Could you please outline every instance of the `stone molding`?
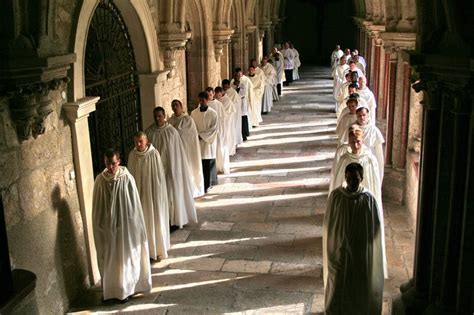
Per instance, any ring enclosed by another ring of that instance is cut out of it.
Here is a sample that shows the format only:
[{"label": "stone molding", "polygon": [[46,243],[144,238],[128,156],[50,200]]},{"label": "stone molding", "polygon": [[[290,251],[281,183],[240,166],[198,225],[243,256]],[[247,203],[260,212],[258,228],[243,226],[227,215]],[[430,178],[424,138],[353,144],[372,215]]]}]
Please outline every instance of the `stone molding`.
[{"label": "stone molding", "polygon": [[16,128],[17,135],[20,141],[28,140],[32,135],[35,139],[46,131],[45,120],[54,110],[54,103],[50,96],[50,91],[58,89],[68,82],[67,71],[76,58],[74,54],[54,56],[42,58],[25,58],[12,56],[0,66],[0,93],[9,97],[9,105],[12,119]]},{"label": "stone molding", "polygon": [[221,57],[224,53],[224,46],[228,44],[231,40],[231,36],[233,35],[234,31],[233,29],[215,29],[213,30],[214,52],[216,62],[219,62]]},{"label": "stone molding", "polygon": [[160,47],[164,54],[164,66],[167,71],[169,71],[167,75],[169,78],[173,78],[176,73],[176,68],[177,64],[176,60],[177,50],[185,50],[187,42],[191,39],[191,32],[187,32],[169,33],[161,33],[158,35]]}]

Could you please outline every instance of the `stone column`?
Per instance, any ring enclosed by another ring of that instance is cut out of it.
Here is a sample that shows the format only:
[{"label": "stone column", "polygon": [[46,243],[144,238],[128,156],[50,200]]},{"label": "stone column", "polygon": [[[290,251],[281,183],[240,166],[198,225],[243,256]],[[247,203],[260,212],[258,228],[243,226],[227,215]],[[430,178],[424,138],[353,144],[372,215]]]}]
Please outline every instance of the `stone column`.
[{"label": "stone column", "polygon": [[366,59],[366,70],[365,68],[366,74],[367,82],[371,82],[371,78],[372,78],[370,74],[371,63],[372,55],[372,46],[373,48],[372,41],[373,43],[372,37],[369,32],[366,32],[367,48],[367,52],[365,57]]},{"label": "stone column", "polygon": [[391,55],[389,51],[388,53],[385,47],[384,48],[384,60],[385,58],[384,67],[383,86],[382,84],[383,90],[383,95],[382,102],[381,106],[379,106],[381,114],[379,118],[382,119],[386,119],[387,117],[387,108],[389,100],[389,95],[388,97],[389,91],[390,67],[390,57]]},{"label": "stone column", "polygon": [[[406,129],[408,124],[408,112],[407,108],[404,109],[403,105],[408,97],[404,97],[404,91],[409,94],[408,82],[409,78],[404,79],[404,72],[403,63],[400,52],[404,50],[413,50],[415,45],[416,34],[412,33],[392,32],[386,32],[379,34],[384,42],[384,48],[390,53],[389,57],[388,68],[389,73],[385,77],[387,81],[384,97],[387,121],[386,140],[386,165],[392,165],[398,169],[403,169],[405,160],[407,135]],[[403,158],[399,158],[403,155]]]},{"label": "stone column", "polygon": [[410,99],[410,93],[411,89],[410,82],[410,69],[408,63],[404,61],[403,66],[403,82],[402,105],[401,130],[399,155],[397,159],[396,167],[400,169],[405,168],[406,162],[407,153],[408,135],[409,113]]},{"label": "stone column", "polygon": [[164,104],[162,98],[162,94],[160,90],[160,82],[165,82],[169,74],[169,70],[165,70],[154,73],[143,74],[139,74],[140,89],[141,111],[142,125],[144,129],[151,125],[154,121],[152,113],[153,109],[157,106],[163,106],[167,112],[171,112],[170,104]]},{"label": "stone column", "polygon": [[380,73],[382,69],[381,64],[381,49],[382,41],[378,38],[375,39],[374,58],[374,62],[371,66],[373,75],[371,82],[371,86],[370,87],[372,90],[378,106],[377,107],[377,111],[380,112],[379,107],[380,106],[379,101],[379,89]]},{"label": "stone column", "polygon": [[75,102],[63,104],[63,108],[70,123],[72,134],[73,151],[78,195],[84,227],[85,242],[88,254],[89,280],[91,286],[95,284],[100,280],[100,276],[97,264],[97,257],[93,234],[92,219],[92,198],[93,194],[94,178],[89,132],[88,117],[91,112],[95,111],[97,102],[100,97],[86,97]]},{"label": "stone column", "polygon": [[390,51],[388,57],[388,73],[386,73],[386,85],[385,110],[387,121],[387,125],[385,141],[386,141],[385,154],[385,163],[387,166],[392,165],[392,155],[393,143],[395,115],[395,99],[396,93],[397,73],[398,51],[398,47],[392,46],[388,48]]},{"label": "stone column", "polygon": [[[463,226],[463,209],[465,208],[466,186],[466,165],[468,165],[469,147],[472,143],[473,138],[466,137],[470,126],[470,117],[472,109],[471,105],[472,93],[473,89],[468,87],[467,81],[465,86],[455,88],[446,100],[449,101],[447,111],[442,114],[448,114],[452,130],[451,137],[445,140],[452,142],[452,150],[449,150],[451,161],[450,166],[450,178],[443,179],[449,183],[450,189],[450,195],[449,206],[446,210],[449,224],[447,230],[446,247],[444,255],[443,268],[443,275],[441,278],[441,294],[440,309],[457,310],[457,297],[460,292],[458,287],[459,279],[460,260],[462,256],[461,247],[461,242],[463,237],[462,231],[459,227]],[[446,150],[442,145],[439,150]],[[439,195],[446,192],[439,191]]]},{"label": "stone column", "polygon": [[403,292],[402,299],[406,314],[471,314],[474,310],[473,298],[472,294],[474,285],[472,266],[474,235],[472,231],[473,218],[472,211],[473,194],[471,177],[473,161],[473,132],[474,128],[472,88],[470,84],[473,78],[467,59],[417,54],[411,54],[409,63],[420,75],[421,81],[413,86],[416,92],[424,88],[425,92],[421,162],[421,169],[413,286]]}]

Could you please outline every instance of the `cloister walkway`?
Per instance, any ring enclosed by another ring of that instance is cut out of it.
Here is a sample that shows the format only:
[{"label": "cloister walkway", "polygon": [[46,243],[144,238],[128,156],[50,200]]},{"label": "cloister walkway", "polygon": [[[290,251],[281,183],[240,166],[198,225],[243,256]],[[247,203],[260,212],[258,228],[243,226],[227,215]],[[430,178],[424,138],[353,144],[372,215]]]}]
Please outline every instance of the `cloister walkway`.
[{"label": "cloister walkway", "polygon": [[[322,225],[328,192],[329,176],[336,145],[335,131],[336,123],[332,98],[332,81],[327,68],[307,67],[301,71],[301,79],[285,89],[282,99],[274,104],[273,112],[263,116],[264,122],[252,131],[248,141],[241,146],[231,161],[231,175],[219,176],[219,185],[213,187],[207,195],[196,200],[199,222],[172,233],[172,246],[169,259],[152,264],[153,288],[151,295],[134,297],[126,304],[101,304],[101,289],[94,289],[74,305],[73,313],[105,312],[121,312],[141,314],[189,314],[220,313],[237,314],[282,313],[301,314],[322,312],[323,306],[322,259]],[[398,294],[398,286],[410,277],[413,264],[413,233],[404,208],[384,201],[389,279],[385,282],[384,303],[384,314],[389,314],[391,296]]]}]

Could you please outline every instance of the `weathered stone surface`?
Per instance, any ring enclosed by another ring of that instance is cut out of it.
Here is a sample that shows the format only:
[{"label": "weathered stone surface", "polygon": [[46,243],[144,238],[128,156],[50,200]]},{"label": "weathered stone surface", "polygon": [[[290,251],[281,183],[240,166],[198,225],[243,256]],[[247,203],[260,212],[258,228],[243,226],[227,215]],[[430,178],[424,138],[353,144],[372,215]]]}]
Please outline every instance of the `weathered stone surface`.
[{"label": "weathered stone surface", "polygon": [[220,222],[216,221],[212,222],[206,221],[201,224],[200,230],[217,231],[230,231],[234,225],[234,223],[232,222]]},{"label": "weathered stone surface", "polygon": [[6,189],[16,180],[17,180],[20,175],[19,155],[18,150],[14,149],[10,150],[2,150],[0,153],[0,169],[2,170],[2,174],[0,177],[0,189]]},{"label": "weathered stone surface", "polygon": [[169,268],[176,269],[188,269],[197,270],[216,271],[220,270],[224,262],[224,258],[208,258],[202,257],[204,258],[198,258],[176,263],[170,264]]},{"label": "weathered stone surface", "polygon": [[271,267],[271,261],[260,261],[238,260],[227,260],[222,267],[222,271],[230,272],[243,273],[268,273]]},{"label": "weathered stone surface", "polygon": [[51,205],[50,192],[45,188],[49,182],[51,175],[44,172],[44,169],[38,169],[20,178],[18,186],[18,189],[20,193],[20,202],[21,210],[23,211],[25,219],[29,221],[33,219],[48,207]]},{"label": "weathered stone surface", "polygon": [[11,229],[23,219],[23,213],[20,208],[20,202],[18,190],[16,185],[12,185],[4,192],[2,196],[5,218],[5,222],[7,231]]}]

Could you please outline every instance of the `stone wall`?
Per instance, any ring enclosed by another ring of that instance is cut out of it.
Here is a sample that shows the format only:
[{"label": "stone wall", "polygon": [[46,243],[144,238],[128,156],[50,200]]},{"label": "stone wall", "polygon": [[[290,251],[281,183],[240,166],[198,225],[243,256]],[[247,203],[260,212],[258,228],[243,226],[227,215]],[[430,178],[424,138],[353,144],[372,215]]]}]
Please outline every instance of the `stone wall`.
[{"label": "stone wall", "polygon": [[78,297],[88,283],[83,226],[74,179],[70,129],[61,114],[61,106],[64,102],[61,97],[61,90],[50,92],[57,109],[47,118],[45,135],[19,143],[10,116],[7,98],[0,98],[0,182],[0,187],[4,205],[12,268],[26,269],[36,274],[37,278],[36,294],[39,312],[43,314],[58,314],[67,311],[70,301]]},{"label": "stone wall", "polygon": [[[161,95],[162,104],[156,104],[156,106],[164,107],[168,116],[171,116],[173,113],[171,109],[171,104],[172,100],[176,99],[180,100],[183,104],[184,108],[186,108],[187,101],[186,100],[187,96],[186,91],[186,73],[185,50],[178,50],[176,53],[176,72],[175,77],[169,78],[162,82],[160,82],[161,87],[159,88],[163,91]],[[144,126],[145,129],[149,126]]]}]

